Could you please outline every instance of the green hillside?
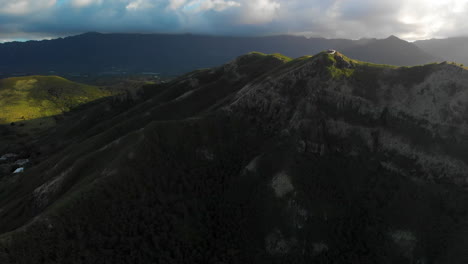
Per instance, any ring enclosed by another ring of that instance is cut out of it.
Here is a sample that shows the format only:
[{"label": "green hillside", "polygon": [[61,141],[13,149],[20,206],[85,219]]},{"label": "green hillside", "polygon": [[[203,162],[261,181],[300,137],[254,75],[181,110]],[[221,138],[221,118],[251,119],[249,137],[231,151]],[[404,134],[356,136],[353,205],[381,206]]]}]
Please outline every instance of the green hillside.
[{"label": "green hillside", "polygon": [[3,124],[19,123],[27,121],[29,128],[34,127],[47,128],[56,123],[53,117],[69,111],[78,106],[110,95],[110,92],[98,87],[76,83],[57,76],[27,76],[25,77],[17,77],[0,80],[0,125]]}]

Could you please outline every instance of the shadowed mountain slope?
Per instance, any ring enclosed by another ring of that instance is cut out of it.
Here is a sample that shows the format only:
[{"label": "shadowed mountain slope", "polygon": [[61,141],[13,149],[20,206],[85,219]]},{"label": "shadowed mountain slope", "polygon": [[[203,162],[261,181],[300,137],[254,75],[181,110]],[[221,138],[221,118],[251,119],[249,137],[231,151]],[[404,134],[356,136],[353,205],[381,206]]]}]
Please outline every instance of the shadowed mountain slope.
[{"label": "shadowed mountain slope", "polygon": [[[454,65],[436,64],[408,68],[371,64],[350,59],[340,53],[332,54],[323,53],[291,60],[283,56],[252,53],[240,57],[220,67],[192,72],[165,84],[144,88],[145,100],[124,104],[108,100],[81,110],[31,146],[44,152],[37,163],[22,174],[4,176],[0,182],[0,263],[99,263],[422,263],[465,263],[468,227],[467,158],[465,154],[468,144],[468,72]],[[99,115],[89,114],[102,108],[108,110]]]}]

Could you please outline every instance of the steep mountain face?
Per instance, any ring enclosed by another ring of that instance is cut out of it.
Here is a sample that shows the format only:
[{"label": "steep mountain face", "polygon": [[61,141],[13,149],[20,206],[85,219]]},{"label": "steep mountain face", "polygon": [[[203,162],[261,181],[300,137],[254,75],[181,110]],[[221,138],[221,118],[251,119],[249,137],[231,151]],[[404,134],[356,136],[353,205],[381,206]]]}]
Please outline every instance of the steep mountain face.
[{"label": "steep mountain face", "polygon": [[0,183],[0,259],[3,263],[114,263],[465,263],[468,227],[467,158],[465,154],[468,144],[468,72],[454,65],[436,64],[409,68],[377,65],[352,60],[339,53],[324,53],[292,60],[283,56],[251,53],[217,68],[195,71],[166,84],[145,88],[145,101],[121,104],[110,99],[82,110],[30,147],[43,153],[25,173],[2,177]]},{"label": "steep mountain face", "polygon": [[356,41],[341,39],[308,38],[293,36],[250,37],[224,37],[189,35],[133,34],[110,34],[89,33],[81,35],[54,40],[34,41],[23,43],[17,42],[0,44],[0,74],[8,75],[25,73],[46,74],[52,71],[56,74],[66,74],[70,75],[85,74],[136,72],[150,72],[161,73],[165,75],[177,75],[200,68],[218,66],[241,55],[251,51],[257,51],[267,53],[281,53],[294,58],[332,48],[342,51],[353,58],[380,64],[411,65],[433,62],[437,59],[423,52],[411,43],[394,38],[382,40],[371,39],[366,41]]},{"label": "steep mountain face", "polygon": [[415,45],[426,52],[443,59],[444,60],[456,62],[466,64],[468,64],[468,38],[464,37],[457,37],[459,38],[437,39],[423,40],[414,42]]}]

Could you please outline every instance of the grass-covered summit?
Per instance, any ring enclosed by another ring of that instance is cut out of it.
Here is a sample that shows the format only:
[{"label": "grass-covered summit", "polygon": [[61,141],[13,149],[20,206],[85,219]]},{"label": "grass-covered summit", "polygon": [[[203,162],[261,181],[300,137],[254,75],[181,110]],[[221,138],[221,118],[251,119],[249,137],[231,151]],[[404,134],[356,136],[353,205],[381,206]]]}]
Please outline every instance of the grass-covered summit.
[{"label": "grass-covered summit", "polygon": [[54,124],[55,122],[53,117],[69,111],[78,106],[110,95],[110,92],[98,87],[76,83],[57,76],[28,76],[24,77],[17,77],[0,80],[0,124],[23,123],[25,120],[30,126],[47,128]]}]

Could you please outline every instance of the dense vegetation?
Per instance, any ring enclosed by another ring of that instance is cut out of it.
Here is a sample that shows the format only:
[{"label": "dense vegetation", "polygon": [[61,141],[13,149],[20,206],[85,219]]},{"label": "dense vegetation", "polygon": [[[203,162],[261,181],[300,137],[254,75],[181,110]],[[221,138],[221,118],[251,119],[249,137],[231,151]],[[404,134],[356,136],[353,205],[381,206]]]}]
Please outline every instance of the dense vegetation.
[{"label": "dense vegetation", "polygon": [[[468,199],[465,167],[468,161],[462,154],[468,145],[463,123],[468,116],[458,116],[457,100],[464,100],[468,73],[456,65],[436,64],[408,68],[366,63],[350,59],[342,54],[320,54],[293,59],[278,54],[270,55],[254,52],[217,68],[197,70],[165,84],[146,85],[139,99],[107,98],[76,110],[65,120],[29,146],[33,150],[41,150],[34,163],[24,174],[3,175],[0,182],[0,263],[409,263],[466,263],[466,235],[468,231]],[[451,77],[436,83],[432,78],[438,74]]]}]

